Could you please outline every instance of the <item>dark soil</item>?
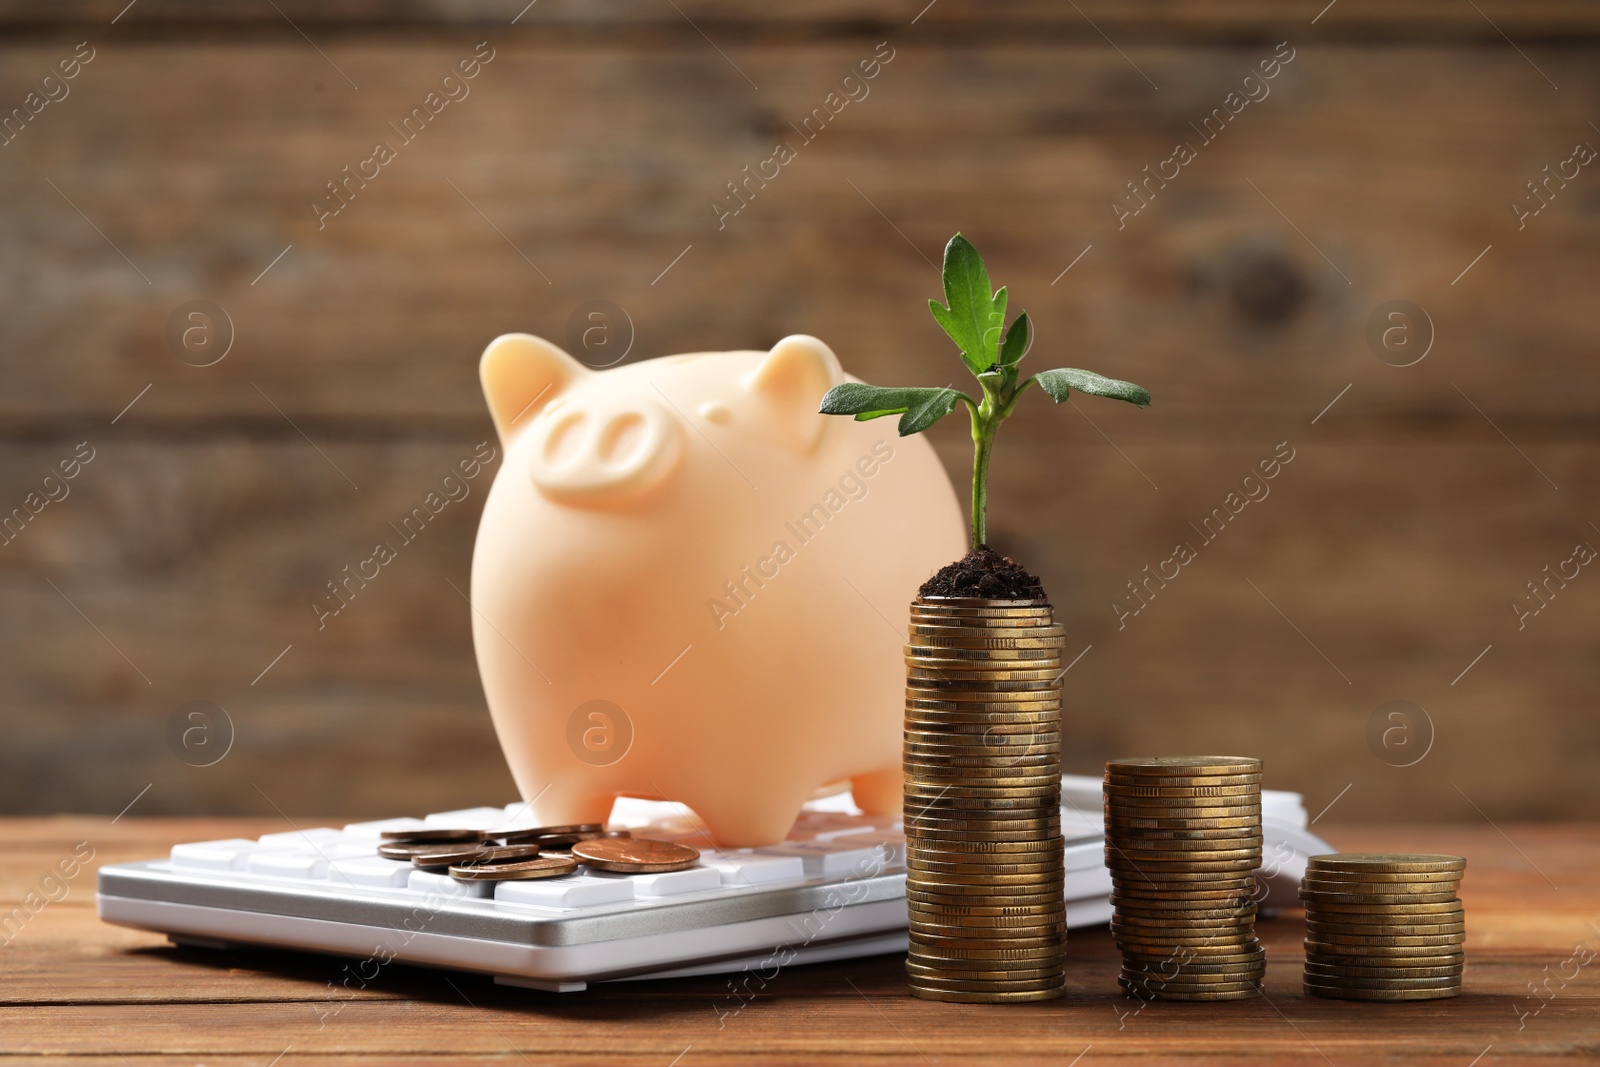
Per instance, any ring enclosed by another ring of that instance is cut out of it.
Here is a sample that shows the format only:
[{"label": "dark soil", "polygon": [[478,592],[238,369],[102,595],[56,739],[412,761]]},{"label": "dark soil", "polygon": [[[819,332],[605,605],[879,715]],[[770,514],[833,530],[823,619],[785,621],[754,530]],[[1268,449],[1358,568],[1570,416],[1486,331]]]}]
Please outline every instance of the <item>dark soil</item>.
[{"label": "dark soil", "polygon": [[920,595],[927,597],[973,597],[1016,600],[1046,599],[1046,595],[1039,579],[1009,558],[983,546],[961,559],[942,568],[919,589]]}]

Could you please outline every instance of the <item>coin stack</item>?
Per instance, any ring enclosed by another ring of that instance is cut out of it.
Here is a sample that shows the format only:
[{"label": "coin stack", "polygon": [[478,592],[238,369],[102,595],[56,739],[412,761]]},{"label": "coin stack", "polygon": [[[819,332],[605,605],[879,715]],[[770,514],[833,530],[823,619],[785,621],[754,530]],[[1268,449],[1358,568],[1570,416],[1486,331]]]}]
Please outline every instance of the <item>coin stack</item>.
[{"label": "coin stack", "polygon": [[904,801],[910,941],[907,969],[912,994],[927,999],[976,1003],[1049,1000],[1063,994],[1065,937],[1063,842],[1060,827],[1060,686],[1063,633],[1047,601],[922,597],[911,605],[904,753]]},{"label": "coin stack", "polygon": [[1241,999],[1259,995],[1265,970],[1265,950],[1255,937],[1255,873],[1261,862],[1260,760],[1245,757],[1195,756],[1130,758],[1108,761],[1105,788],[1106,863],[1112,875],[1114,914],[1110,929],[1124,957],[1119,982],[1126,993],[1144,999],[1200,1001]]},{"label": "coin stack", "polygon": [[1466,860],[1457,856],[1412,854],[1335,854],[1310,857],[1301,888],[1308,929],[1303,983],[1306,994],[1339,999],[1375,1001],[1426,1000],[1459,996],[1464,960],[1464,909],[1457,895]]}]

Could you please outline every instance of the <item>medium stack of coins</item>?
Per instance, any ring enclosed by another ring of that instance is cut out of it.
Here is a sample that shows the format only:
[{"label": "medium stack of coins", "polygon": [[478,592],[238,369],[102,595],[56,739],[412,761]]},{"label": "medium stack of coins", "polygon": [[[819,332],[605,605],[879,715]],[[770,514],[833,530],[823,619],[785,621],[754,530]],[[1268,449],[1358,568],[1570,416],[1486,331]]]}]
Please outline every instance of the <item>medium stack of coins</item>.
[{"label": "medium stack of coins", "polygon": [[1114,915],[1110,929],[1124,957],[1119,981],[1127,994],[1147,1000],[1229,1000],[1258,996],[1265,971],[1265,951],[1255,936],[1255,872],[1261,863],[1260,760],[1245,757],[1199,756],[1118,759],[1108,762],[1105,789],[1106,863],[1112,875]]},{"label": "medium stack of coins", "polygon": [[912,994],[927,999],[976,1003],[1047,1000],[1063,994],[1066,937],[1060,804],[1060,684],[1063,635],[1047,602],[928,597],[911,605],[904,757],[910,944],[907,967]]},{"label": "medium stack of coins", "polygon": [[1444,855],[1335,854],[1310,857],[1301,890],[1308,926],[1304,980],[1305,993],[1328,998],[1374,1001],[1425,1000],[1458,996],[1464,967],[1464,909],[1457,894],[1465,866],[1464,858]]}]

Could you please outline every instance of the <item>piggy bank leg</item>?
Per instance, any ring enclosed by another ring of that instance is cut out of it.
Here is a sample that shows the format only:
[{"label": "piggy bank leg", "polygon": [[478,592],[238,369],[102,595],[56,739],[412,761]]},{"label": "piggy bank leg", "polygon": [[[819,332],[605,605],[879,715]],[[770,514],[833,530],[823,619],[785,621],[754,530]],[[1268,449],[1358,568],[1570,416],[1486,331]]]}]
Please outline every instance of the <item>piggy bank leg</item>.
[{"label": "piggy bank leg", "polygon": [[704,821],[713,840],[721,847],[734,848],[759,847],[779,843],[787,837],[803,805],[811,791],[807,789],[788,791],[775,788],[768,788],[746,794],[736,794],[731,797],[696,797],[686,802]]},{"label": "piggy bank leg", "polygon": [[852,793],[856,805],[869,815],[900,815],[902,811],[903,795],[903,777],[901,767],[896,767],[855,776],[851,779]]},{"label": "piggy bank leg", "polygon": [[557,785],[543,793],[531,807],[532,816],[540,825],[553,826],[586,823],[607,823],[615,800],[615,793],[609,792],[602,794],[561,788]]}]

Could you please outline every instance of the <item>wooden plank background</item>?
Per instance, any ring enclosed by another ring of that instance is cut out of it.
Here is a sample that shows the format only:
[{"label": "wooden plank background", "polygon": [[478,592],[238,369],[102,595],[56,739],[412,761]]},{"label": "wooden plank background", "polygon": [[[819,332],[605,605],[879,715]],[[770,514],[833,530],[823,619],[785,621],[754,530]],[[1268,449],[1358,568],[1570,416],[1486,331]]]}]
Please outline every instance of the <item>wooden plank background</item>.
[{"label": "wooden plank background", "polygon": [[[1520,229],[1510,204],[1582,142],[1600,147],[1600,13],[1586,4],[1405,2],[1008,5],[998,13],[972,2],[630,5],[614,1],[455,4],[102,2],[0,4],[0,108],[10,111],[84,40],[95,54],[1,152],[0,510],[9,513],[84,441],[96,457],[0,554],[1,811],[114,813],[139,794],[140,813],[395,813],[510,799],[475,673],[464,590],[485,476],[324,632],[308,607],[320,588],[492,432],[473,369],[486,340],[513,328],[561,339],[578,303],[614,300],[636,324],[632,357],[767,345],[791,331],[818,334],[865,380],[929,383],[955,366],[924,308],[942,241],[962,229],[1039,325],[1035,365],[1079,364],[1144,383],[1157,397],[1149,411],[1030,404],[1001,434],[991,495],[991,540],[1040,572],[1069,628],[1070,769],[1130,751],[1238,750],[1267,758],[1269,786],[1301,790],[1330,820],[1572,818],[1600,802],[1600,579],[1585,569],[1521,630],[1511,603],[1583,541],[1600,547],[1600,378],[1592,371],[1600,174],[1586,166]],[[322,230],[310,202],[486,39],[495,59]],[[710,205],[885,40],[894,59],[722,230]],[[1111,206],[1283,42],[1294,60],[1123,229]],[[1295,460],[1123,628],[1114,605],[1283,441]],[[232,751],[214,768],[185,767],[166,748],[167,717],[193,698],[222,704],[237,729]],[[169,314],[194,297],[219,302],[236,328],[228,357],[205,369],[179,362],[164,337]],[[1379,362],[1364,337],[1374,308],[1396,298],[1424,306],[1437,336],[1425,360],[1402,369]],[[1397,698],[1428,710],[1434,746],[1417,766],[1393,768],[1368,746],[1368,718]],[[970,462],[965,430],[951,421],[931,434],[959,486]]]}]

